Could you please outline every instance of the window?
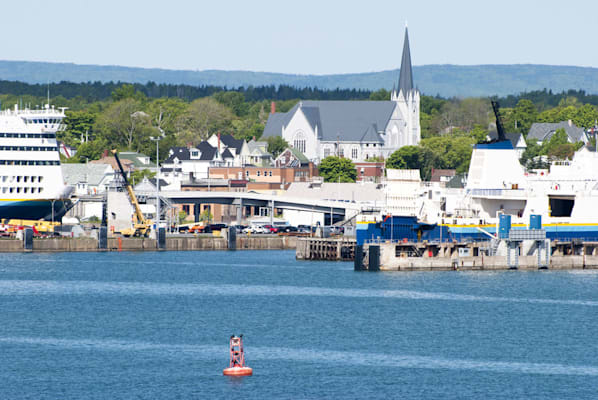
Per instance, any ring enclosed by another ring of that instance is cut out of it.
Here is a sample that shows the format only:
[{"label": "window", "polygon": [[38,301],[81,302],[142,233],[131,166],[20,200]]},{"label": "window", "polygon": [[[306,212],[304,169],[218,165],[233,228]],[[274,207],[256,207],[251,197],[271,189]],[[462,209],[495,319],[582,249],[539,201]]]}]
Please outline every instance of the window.
[{"label": "window", "polygon": [[358,155],[358,150],[355,146],[353,149],[352,147],[352,159],[357,159]]},{"label": "window", "polygon": [[324,151],[324,157],[329,157],[330,155],[330,150],[329,148],[325,148]]},{"label": "window", "polygon": [[28,178],[28,176],[24,176],[23,179],[23,180],[26,184],[28,181],[29,176]]},{"label": "window", "polygon": [[272,171],[269,171],[269,175],[271,178],[272,174]]},{"label": "window", "polygon": [[344,157],[344,150],[341,146],[339,153],[339,157]]},{"label": "window", "polygon": [[16,178],[17,182],[18,184],[21,180],[21,176],[17,176],[17,180]]},{"label": "window", "polygon": [[249,177],[250,173],[248,169],[246,172],[246,177]]},{"label": "window", "polygon": [[258,177],[260,176],[261,172],[258,170],[256,174]]},{"label": "window", "polygon": [[41,193],[43,191],[43,187],[41,187],[38,189],[38,193]]},{"label": "window", "polygon": [[7,192],[7,188],[5,187],[2,188],[2,193],[6,193]]}]

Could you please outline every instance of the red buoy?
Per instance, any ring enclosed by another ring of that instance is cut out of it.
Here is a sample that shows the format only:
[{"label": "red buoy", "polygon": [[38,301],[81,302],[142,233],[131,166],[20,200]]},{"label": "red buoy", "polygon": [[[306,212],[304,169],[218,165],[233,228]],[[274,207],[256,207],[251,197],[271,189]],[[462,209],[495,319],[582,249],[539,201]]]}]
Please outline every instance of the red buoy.
[{"label": "red buoy", "polygon": [[223,375],[230,376],[252,376],[252,368],[245,365],[243,342],[242,335],[239,336],[239,337],[232,335],[230,339],[230,360],[229,367],[223,370]]}]

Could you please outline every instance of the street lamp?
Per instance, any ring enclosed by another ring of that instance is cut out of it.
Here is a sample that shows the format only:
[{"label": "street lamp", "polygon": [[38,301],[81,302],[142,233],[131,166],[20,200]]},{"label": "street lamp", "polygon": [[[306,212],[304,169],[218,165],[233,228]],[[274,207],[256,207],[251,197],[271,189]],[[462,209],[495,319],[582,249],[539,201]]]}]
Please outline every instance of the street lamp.
[{"label": "street lamp", "polygon": [[164,135],[163,129],[159,128],[161,135],[156,137],[150,137],[151,140],[156,142],[156,236],[159,228],[160,216],[160,200],[159,196],[160,184],[160,180],[159,157],[159,142]]}]

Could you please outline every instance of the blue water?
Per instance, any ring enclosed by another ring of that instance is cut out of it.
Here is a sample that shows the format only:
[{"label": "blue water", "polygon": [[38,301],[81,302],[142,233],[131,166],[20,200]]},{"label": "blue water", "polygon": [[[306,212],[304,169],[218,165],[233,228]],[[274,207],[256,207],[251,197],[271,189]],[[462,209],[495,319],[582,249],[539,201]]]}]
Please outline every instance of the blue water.
[{"label": "blue water", "polygon": [[[406,399],[586,399],[598,398],[598,271],[369,273],[352,271],[352,263],[296,262],[292,251],[0,254],[0,399],[235,399],[401,398]],[[228,337],[244,333],[247,363],[255,370],[252,377],[231,379],[221,375],[228,362]]]}]

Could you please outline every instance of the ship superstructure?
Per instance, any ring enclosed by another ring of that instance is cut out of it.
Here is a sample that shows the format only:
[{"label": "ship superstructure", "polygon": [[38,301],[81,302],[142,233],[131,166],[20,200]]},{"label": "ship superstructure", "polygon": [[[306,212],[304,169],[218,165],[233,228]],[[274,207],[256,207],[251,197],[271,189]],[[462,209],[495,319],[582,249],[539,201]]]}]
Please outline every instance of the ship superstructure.
[{"label": "ship superstructure", "polygon": [[58,219],[66,212],[70,204],[69,197],[71,189],[65,185],[60,164],[60,157],[55,133],[64,128],[62,122],[65,117],[64,108],[58,109],[46,105],[41,109],[20,109],[16,104],[13,109],[0,111],[0,218],[39,219]]}]

